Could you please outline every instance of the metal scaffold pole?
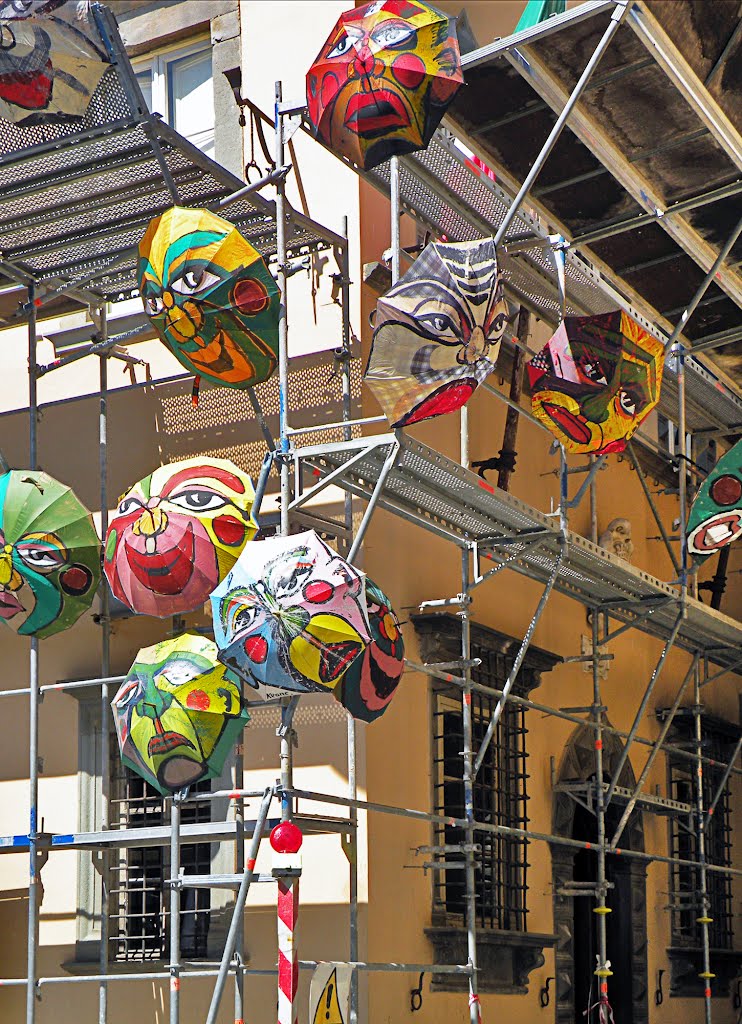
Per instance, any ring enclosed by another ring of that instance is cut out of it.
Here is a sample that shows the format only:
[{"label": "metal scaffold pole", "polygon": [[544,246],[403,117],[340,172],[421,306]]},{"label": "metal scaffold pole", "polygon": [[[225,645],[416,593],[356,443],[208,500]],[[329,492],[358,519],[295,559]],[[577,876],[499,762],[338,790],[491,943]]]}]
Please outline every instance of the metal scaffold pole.
[{"label": "metal scaffold pole", "polygon": [[[110,776],[109,685],[107,680],[110,675],[110,616],[108,583],[103,576],[100,587],[101,667],[101,693],[100,702],[101,724],[100,742],[101,812],[100,829],[107,830],[110,824]],[[99,458],[100,520],[101,536],[104,541],[108,530],[108,470],[107,447],[108,399],[108,354],[102,354],[99,358]],[[102,978],[108,974],[109,955],[110,907],[110,851],[102,849],[99,860],[101,884],[100,937],[99,963]],[[108,986],[106,981],[101,980],[99,987],[99,1024],[106,1024],[108,1017]],[[107,310],[105,304],[100,307],[102,341],[107,340]]]},{"label": "metal scaffold pole", "polygon": [[[277,282],[280,295],[278,330],[279,418],[280,500],[280,533],[285,536],[289,534],[290,468],[288,458],[289,441],[288,434],[288,372],[287,274],[285,181],[282,177],[276,183],[275,213],[276,217]],[[279,110],[282,97],[282,85],[278,81],[275,86],[275,160],[278,167],[283,166],[284,158],[283,118]]]},{"label": "metal scaffold pole", "polygon": [[[712,921],[707,886],[706,844],[704,812],[704,775],[702,762],[698,760],[696,764],[695,777],[695,802],[696,858],[699,864],[697,871],[698,885],[698,908],[700,912],[696,922],[700,924],[702,947],[703,969],[699,976],[703,982],[705,1024],[712,1024],[711,1003],[712,994],[711,983],[714,975],[711,971],[710,958],[709,925]],[[702,723],[703,707],[700,694],[700,673],[697,665],[694,674],[694,703],[693,708],[695,749],[698,757],[702,749]]]},{"label": "metal scaffold pole", "polygon": [[594,737],[595,763],[595,807],[597,830],[597,883],[595,892],[596,904],[592,911],[597,915],[598,949],[598,961],[595,972],[599,987],[599,1002],[608,1002],[608,979],[612,974],[607,961],[607,940],[606,917],[611,912],[606,903],[607,890],[606,869],[605,795],[603,773],[603,741],[602,737],[603,709],[600,686],[599,614],[597,608],[593,608],[591,617],[592,647],[592,682],[593,688],[592,717],[595,724]]},{"label": "metal scaffold pole", "polygon": [[475,834],[474,781],[475,777],[473,739],[471,672],[471,635],[469,609],[470,563],[470,551],[466,547],[462,552],[462,602],[459,614],[461,623],[461,652],[464,684],[462,693],[463,765],[464,806],[467,825],[465,831],[465,842],[467,849],[465,856],[466,916],[468,962],[471,972],[469,979],[469,1014],[470,1024],[481,1024],[481,1008],[478,990],[477,968],[476,877],[473,853]]},{"label": "metal scaffold pole", "polygon": [[[39,723],[39,640],[33,636],[30,641],[29,666],[29,885],[28,912],[27,983],[26,1024],[34,1024],[36,1017],[36,987],[40,892],[38,837],[38,789],[39,767],[38,743]],[[33,283],[28,285],[28,362],[29,384],[29,468],[34,471],[37,467],[37,457],[38,396],[37,392],[36,353],[37,339],[36,322],[35,289]]]},{"label": "metal scaffold pole", "polygon": [[182,792],[175,792],[172,797],[171,804],[170,865],[170,890],[169,911],[170,945],[169,984],[169,1024],[180,1024],[180,990],[181,982],[180,973],[181,969],[180,958],[180,885],[179,880],[180,858],[180,837]]}]

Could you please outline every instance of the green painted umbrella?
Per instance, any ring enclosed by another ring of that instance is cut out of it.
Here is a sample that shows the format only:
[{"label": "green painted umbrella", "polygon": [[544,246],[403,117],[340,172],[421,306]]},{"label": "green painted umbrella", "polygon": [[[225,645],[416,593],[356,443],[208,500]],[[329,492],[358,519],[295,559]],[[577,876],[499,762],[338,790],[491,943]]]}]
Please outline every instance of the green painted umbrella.
[{"label": "green painted umbrella", "polygon": [[21,635],[45,638],[67,629],[90,607],[100,579],[100,543],[90,514],[69,487],[40,471],[12,470],[0,475],[0,619]]}]

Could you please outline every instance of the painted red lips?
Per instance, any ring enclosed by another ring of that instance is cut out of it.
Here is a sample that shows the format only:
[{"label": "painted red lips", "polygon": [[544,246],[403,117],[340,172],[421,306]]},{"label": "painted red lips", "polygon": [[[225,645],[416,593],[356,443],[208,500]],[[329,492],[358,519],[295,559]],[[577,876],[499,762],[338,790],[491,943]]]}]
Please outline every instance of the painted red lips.
[{"label": "painted red lips", "polygon": [[180,746],[186,746],[195,750],[194,744],[189,740],[177,732],[169,731],[164,731],[150,738],[148,745],[148,754],[152,757],[165,754]]},{"label": "painted red lips", "polygon": [[727,513],[717,514],[705,523],[701,524],[689,537],[689,545],[692,550],[699,553],[709,553],[726,546],[742,534],[742,514],[735,509]]},{"label": "painted red lips", "polygon": [[542,407],[547,414],[571,440],[585,445],[591,441],[591,432],[585,421],[561,406],[548,402],[544,402]]},{"label": "painted red lips", "polygon": [[128,563],[133,574],[140,584],[159,595],[168,596],[181,593],[189,581],[193,572],[195,544],[192,524],[189,523],[184,533],[179,547],[174,547],[152,554],[143,553],[125,542],[124,546]]},{"label": "painted red lips", "polygon": [[349,101],[344,126],[364,139],[372,139],[384,134],[388,131],[409,126],[410,118],[403,102],[400,97],[390,90],[382,89],[367,93],[354,94]]}]

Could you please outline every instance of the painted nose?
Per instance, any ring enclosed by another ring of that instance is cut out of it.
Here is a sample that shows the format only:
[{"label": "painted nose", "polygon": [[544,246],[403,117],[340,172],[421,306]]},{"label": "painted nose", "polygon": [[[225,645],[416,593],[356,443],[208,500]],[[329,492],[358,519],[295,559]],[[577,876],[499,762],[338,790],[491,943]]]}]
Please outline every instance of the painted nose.
[{"label": "painted nose", "polygon": [[166,512],[158,506],[154,508],[145,508],[137,520],[133,525],[132,530],[133,534],[145,537],[145,548],[148,554],[154,554],[156,550],[156,538],[165,531],[168,525],[168,517]]},{"label": "painted nose", "polygon": [[12,591],[20,589],[23,581],[20,575],[13,566],[12,561],[12,547],[7,545],[0,550],[0,587]]},{"label": "painted nose", "polygon": [[586,419],[596,423],[603,423],[608,418],[610,406],[616,394],[616,389],[606,389],[606,390],[588,398],[581,403],[582,411]]},{"label": "painted nose", "polygon": [[463,351],[463,361],[466,363],[474,363],[484,355],[487,349],[486,339],[482,327],[476,326],[472,331],[468,342]]}]

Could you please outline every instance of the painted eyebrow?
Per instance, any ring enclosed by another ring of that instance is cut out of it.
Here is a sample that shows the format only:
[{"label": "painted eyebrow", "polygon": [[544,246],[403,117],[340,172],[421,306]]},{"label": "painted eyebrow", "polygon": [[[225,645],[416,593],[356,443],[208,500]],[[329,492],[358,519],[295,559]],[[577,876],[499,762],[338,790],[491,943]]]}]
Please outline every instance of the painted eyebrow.
[{"label": "painted eyebrow", "polygon": [[177,473],[168,481],[162,492],[162,497],[168,497],[178,485],[186,481],[196,479],[202,480],[210,478],[217,480],[229,487],[238,494],[243,494],[246,490],[244,482],[230,472],[215,466],[201,466],[188,468]]},{"label": "painted eyebrow", "polygon": [[172,263],[185,253],[189,248],[203,247],[213,242],[222,240],[225,236],[224,232],[194,231],[184,235],[169,246],[166,252],[163,269],[163,283],[167,280]]}]

